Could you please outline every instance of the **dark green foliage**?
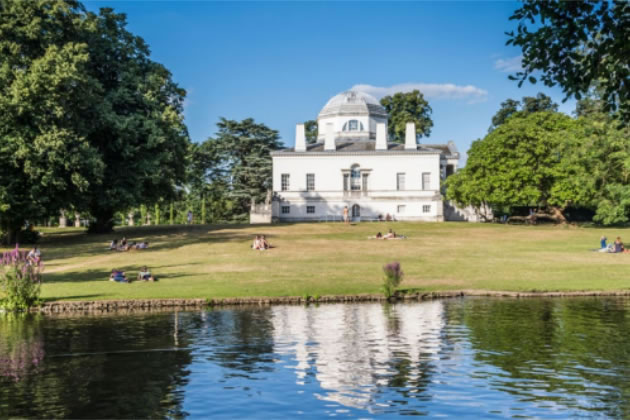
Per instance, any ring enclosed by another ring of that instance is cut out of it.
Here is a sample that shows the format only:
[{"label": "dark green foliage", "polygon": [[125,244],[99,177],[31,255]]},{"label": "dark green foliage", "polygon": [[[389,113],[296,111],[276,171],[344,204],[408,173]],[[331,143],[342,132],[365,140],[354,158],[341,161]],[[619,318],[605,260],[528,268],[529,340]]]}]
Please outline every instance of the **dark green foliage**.
[{"label": "dark green foliage", "polygon": [[388,132],[389,130],[389,138],[397,142],[404,142],[405,137],[406,125],[409,122],[414,122],[416,126],[416,133],[418,138],[425,137],[429,137],[433,123],[431,117],[432,109],[420,91],[416,90],[406,93],[397,93],[392,96],[387,96],[381,99],[381,104],[386,110],[389,115]]},{"label": "dark green foliage", "polygon": [[318,125],[316,120],[311,120],[304,122],[305,128],[305,135],[307,144],[312,144],[317,142],[318,132]]},{"label": "dark green foliage", "polygon": [[78,3],[46,0],[31,2],[0,0],[0,180],[0,229],[6,232],[8,242],[15,242],[20,228],[26,220],[33,220],[58,214],[59,209],[71,202],[79,201],[93,181],[101,179],[104,167],[97,150],[86,137],[94,113],[94,99],[101,89],[89,74],[90,60],[88,47],[82,40],[85,15]]},{"label": "dark green foliage", "polygon": [[573,96],[579,100],[586,94],[594,83],[598,82],[602,89],[602,104],[606,112],[619,110],[622,121],[627,124],[630,120],[630,67],[628,63],[630,55],[630,1],[542,1],[528,0],[523,3],[509,19],[518,21],[517,31],[508,32],[507,44],[521,47],[523,55],[522,65],[524,70],[509,78],[519,81],[519,87],[526,79],[535,84],[536,80],[531,74],[541,72],[540,80],[547,86],[560,85],[567,97]]},{"label": "dark green foliage", "polygon": [[270,153],[281,148],[278,132],[267,127],[263,124],[258,124],[251,118],[239,122],[222,118],[217,125],[219,129],[216,138],[211,138],[199,145],[193,145],[191,163],[191,193],[209,200],[212,220],[234,220],[245,221],[249,213],[251,200],[262,201],[266,198],[267,191],[272,188],[271,158]]},{"label": "dark green foliage", "polygon": [[182,115],[182,104],[185,92],[172,82],[170,73],[161,65],[150,60],[148,47],[143,40],[127,31],[125,16],[106,8],[95,14],[86,11],[80,3],[70,0],[13,1],[0,0],[0,180],[0,227],[9,233],[7,238],[12,241],[25,220],[34,220],[58,215],[60,209],[71,207],[79,212],[88,211],[95,220],[89,227],[97,232],[111,230],[115,210],[121,210],[173,194],[174,185],[184,179],[185,156],[188,138]]},{"label": "dark green foliage", "polygon": [[553,188],[557,179],[563,175],[559,173],[561,156],[558,152],[560,145],[573,135],[571,130],[574,122],[571,118],[562,114],[547,111],[530,114],[518,112],[490,133],[484,139],[475,141],[468,153],[468,160],[465,168],[449,178],[447,182],[447,198],[463,205],[471,205],[478,208],[488,205],[495,209],[516,206],[530,206],[548,209],[554,206],[564,207],[555,195]]},{"label": "dark green foliage", "polygon": [[501,107],[493,117],[492,120],[492,125],[489,129],[490,132],[503,123],[511,116],[520,111],[524,115],[536,112],[545,111],[551,111],[556,112],[558,109],[558,105],[553,102],[550,97],[542,93],[538,93],[536,97],[530,97],[526,96],[520,101],[509,99],[501,103]]}]

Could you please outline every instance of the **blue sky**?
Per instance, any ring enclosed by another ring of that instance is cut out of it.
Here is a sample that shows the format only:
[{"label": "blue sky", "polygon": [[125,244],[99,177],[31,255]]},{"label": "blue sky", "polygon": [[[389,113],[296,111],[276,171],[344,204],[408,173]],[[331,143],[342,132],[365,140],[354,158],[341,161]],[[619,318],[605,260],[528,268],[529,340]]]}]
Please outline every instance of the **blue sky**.
[{"label": "blue sky", "polygon": [[[560,103],[563,97],[559,88],[525,85],[519,89],[516,83],[506,79],[510,71],[518,68],[520,52],[517,48],[505,46],[505,32],[517,26],[507,19],[519,5],[515,2],[290,2],[86,1],[86,5],[91,11],[106,6],[127,14],[129,30],[145,39],[151,48],[152,58],[170,69],[176,82],[188,92],[185,110],[186,123],[193,141],[202,141],[216,133],[216,123],[220,117],[239,120],[250,117],[278,131],[287,147],[294,144],[295,124],[315,117],[331,96],[357,85],[376,96],[402,89],[421,88],[433,109],[434,128],[426,143],[441,143],[453,139],[463,155],[472,141],[485,135],[492,117],[506,97],[516,99],[542,91]],[[560,110],[569,113],[574,109],[574,100],[560,105]]]}]

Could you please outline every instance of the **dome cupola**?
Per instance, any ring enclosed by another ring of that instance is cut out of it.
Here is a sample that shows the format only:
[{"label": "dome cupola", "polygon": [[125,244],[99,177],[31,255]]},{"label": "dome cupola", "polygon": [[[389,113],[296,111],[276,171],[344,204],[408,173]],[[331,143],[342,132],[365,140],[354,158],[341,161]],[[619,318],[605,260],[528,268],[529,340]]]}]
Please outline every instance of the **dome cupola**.
[{"label": "dome cupola", "polygon": [[323,140],[328,126],[333,130],[335,138],[350,138],[358,140],[363,139],[367,140],[376,138],[376,123],[387,123],[388,116],[384,107],[380,105],[379,101],[371,95],[361,91],[349,90],[336,95],[329,100],[319,113],[318,118],[318,140]]}]

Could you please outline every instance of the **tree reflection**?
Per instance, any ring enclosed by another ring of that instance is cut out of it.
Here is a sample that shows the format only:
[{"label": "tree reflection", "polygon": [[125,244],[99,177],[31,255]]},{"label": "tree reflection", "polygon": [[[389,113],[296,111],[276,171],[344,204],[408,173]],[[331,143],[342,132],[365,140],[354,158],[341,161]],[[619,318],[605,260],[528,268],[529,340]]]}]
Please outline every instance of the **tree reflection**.
[{"label": "tree reflection", "polygon": [[0,316],[0,376],[11,379],[16,382],[25,376],[30,372],[37,369],[41,363],[44,357],[44,346],[39,326],[40,316],[18,313],[8,313]]},{"label": "tree reflection", "polygon": [[630,382],[628,378],[630,357],[630,318],[628,314],[628,301],[610,298],[558,299],[469,299],[462,305],[447,305],[447,310],[461,311],[460,318],[470,330],[470,340],[477,360],[496,366],[508,373],[507,377],[488,377],[492,386],[518,396],[523,401],[552,402],[566,407],[587,410],[604,410],[609,416],[630,417]]},{"label": "tree reflection", "polygon": [[[41,364],[37,375],[30,374],[25,376],[18,382],[0,383],[0,417],[65,418],[126,418],[183,417],[181,388],[186,382],[187,368],[192,359],[189,350],[173,348],[173,314],[138,315],[91,317],[60,319],[39,318],[37,323],[40,339],[46,343],[46,356]],[[179,342],[185,346],[189,339],[180,324]],[[0,328],[6,328],[6,323],[0,319]],[[22,339],[30,335],[21,332]],[[180,317],[180,323],[187,322]]]},{"label": "tree reflection", "polygon": [[215,361],[220,365],[234,371],[227,375],[232,376],[254,373],[272,370],[273,336],[272,310],[268,307],[258,308],[241,308],[233,310],[217,310],[209,312],[206,318],[206,325],[213,338],[216,348],[209,357],[210,360]]}]

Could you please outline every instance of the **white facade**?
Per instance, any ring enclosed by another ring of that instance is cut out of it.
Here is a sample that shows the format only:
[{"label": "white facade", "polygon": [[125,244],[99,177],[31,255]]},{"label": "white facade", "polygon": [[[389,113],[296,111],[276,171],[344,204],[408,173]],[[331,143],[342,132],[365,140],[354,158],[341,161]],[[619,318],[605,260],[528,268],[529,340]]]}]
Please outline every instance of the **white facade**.
[{"label": "white facade", "polygon": [[441,189],[442,181],[457,169],[459,155],[452,141],[445,145],[419,145],[416,141],[415,125],[408,124],[405,144],[387,142],[387,113],[372,96],[358,92],[344,92],[330,100],[318,116],[318,143],[306,145],[302,124],[296,128],[296,147],[272,153],[273,165],[273,185],[272,218],[279,221],[318,220],[341,220],[344,208],[348,207],[352,220],[372,220],[390,217],[397,220],[443,221],[444,217]]}]

